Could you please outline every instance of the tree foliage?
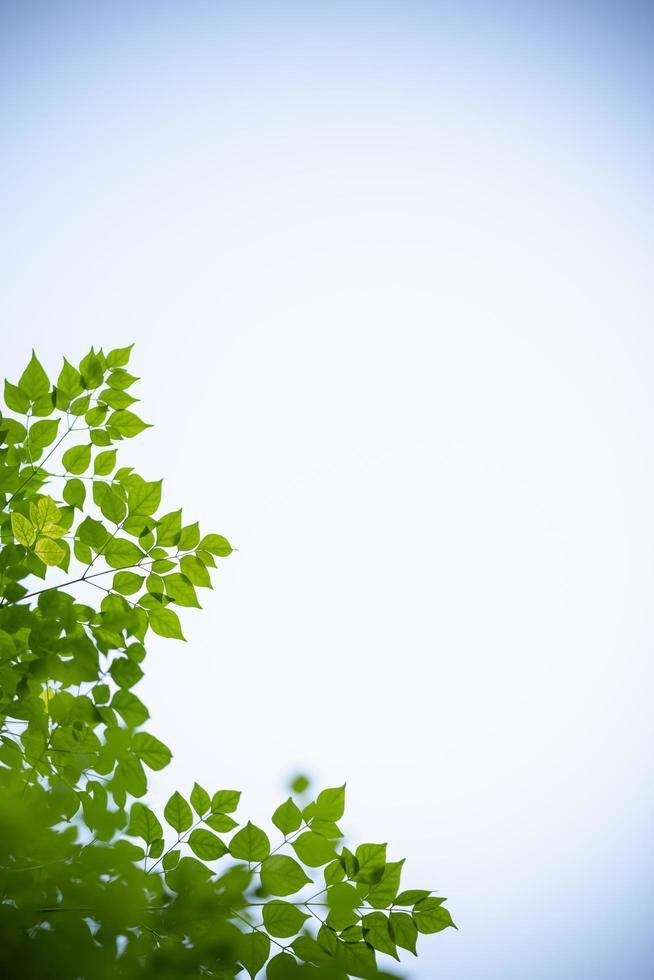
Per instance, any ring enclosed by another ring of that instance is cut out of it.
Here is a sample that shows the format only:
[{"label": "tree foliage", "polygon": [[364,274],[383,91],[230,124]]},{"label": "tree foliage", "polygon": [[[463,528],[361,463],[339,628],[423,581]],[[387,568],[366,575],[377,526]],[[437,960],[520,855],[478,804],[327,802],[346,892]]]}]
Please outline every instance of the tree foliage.
[{"label": "tree foliage", "polygon": [[147,805],[148,771],[158,772],[170,762],[171,750],[148,729],[149,711],[134,690],[143,676],[147,631],[183,641],[179,609],[198,606],[217,563],[233,551],[227,538],[185,521],[181,509],[161,513],[161,480],[149,481],[118,461],[120,444],[148,427],[133,410],[130,346],[105,353],[91,349],[76,368],[66,360],[53,385],[34,353],[17,384],[5,382],[6,411],[0,420],[0,974],[33,978],[158,978],[264,976],[269,980],[390,976],[377,963],[377,953],[399,960],[399,949],[415,954],[418,935],[438,932],[454,924],[441,898],[424,889],[401,890],[402,861],[388,859],[386,843],[344,844],[340,825],[345,805],[345,786],[325,789],[310,800],[308,781],[300,776],[272,816],[272,828],[262,828],[239,816],[240,791],[194,785],[190,793],[174,792],[160,814]]}]

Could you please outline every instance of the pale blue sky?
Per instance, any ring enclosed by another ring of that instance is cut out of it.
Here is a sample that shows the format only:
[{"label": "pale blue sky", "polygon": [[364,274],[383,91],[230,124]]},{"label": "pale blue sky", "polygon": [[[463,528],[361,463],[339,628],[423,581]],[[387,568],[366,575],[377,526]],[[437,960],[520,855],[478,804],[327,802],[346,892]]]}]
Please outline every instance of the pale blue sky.
[{"label": "pale blue sky", "polygon": [[306,767],[322,785],[349,781],[348,826],[354,839],[389,840],[392,858],[407,856],[406,885],[429,885],[447,895],[460,929],[425,940],[412,980],[645,980],[654,974],[652,856],[652,674],[654,566],[654,349],[652,338],[654,16],[645,3],[407,3],[0,3],[2,332],[5,373],[15,380],[33,344],[46,364],[135,340],[143,416],[157,425],[124,453],[149,478],[166,477],[167,498],[237,544],[202,612],[187,616],[188,645],[152,641],[145,692],[156,732],[175,747],[175,760],[156,785],[156,800],[194,781],[243,787],[243,810],[261,823],[281,797],[288,772]]}]

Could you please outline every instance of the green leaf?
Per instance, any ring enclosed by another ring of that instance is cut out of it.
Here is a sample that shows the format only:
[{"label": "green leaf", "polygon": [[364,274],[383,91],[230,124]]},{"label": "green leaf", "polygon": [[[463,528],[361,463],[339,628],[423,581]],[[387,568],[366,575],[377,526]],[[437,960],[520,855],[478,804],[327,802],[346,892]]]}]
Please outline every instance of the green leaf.
[{"label": "green leaf", "polygon": [[337,859],[331,862],[325,867],[323,872],[326,885],[329,886],[341,882],[345,876],[345,872],[339,860]]},{"label": "green leaf", "polygon": [[47,375],[37,358],[33,350],[32,355],[29,363],[22,375],[19,382],[19,388],[28,396],[31,401],[35,401],[38,397],[48,393],[50,389],[50,383]]},{"label": "green leaf", "polygon": [[373,948],[380,952],[385,953],[399,959],[395,943],[390,935],[388,918],[381,912],[377,911],[364,916],[362,921],[365,939]]},{"label": "green leaf", "polygon": [[112,371],[107,378],[107,385],[115,389],[123,390],[132,385],[138,378],[130,374],[121,368],[119,368]]},{"label": "green leaf", "polygon": [[309,884],[313,881],[306,874],[300,865],[292,858],[285,855],[276,854],[267,858],[262,864],[260,874],[263,887],[269,894],[277,896],[286,896],[298,892],[305,884]]},{"label": "green leaf", "polygon": [[166,547],[177,545],[181,532],[181,516],[182,512],[181,509],[162,516],[157,526],[157,544]]},{"label": "green leaf", "polygon": [[79,510],[83,509],[86,496],[86,490],[83,481],[74,478],[66,481],[63,492],[63,498],[65,502],[71,506],[75,507]]},{"label": "green leaf", "polygon": [[241,793],[240,791],[223,789],[216,792],[212,797],[211,806],[212,811],[218,813],[231,813],[237,810],[239,804]]},{"label": "green leaf", "polygon": [[109,537],[109,533],[101,522],[87,516],[78,526],[76,534],[80,541],[89,546],[98,553],[104,547]]},{"label": "green leaf", "polygon": [[34,550],[35,554],[48,566],[59,566],[66,555],[66,550],[55,541],[49,538],[42,537],[37,540]]},{"label": "green leaf", "polygon": [[131,595],[139,590],[145,577],[130,571],[122,571],[115,574],[113,580],[113,589],[118,592],[124,595]]},{"label": "green leaf", "polygon": [[202,816],[210,810],[211,806],[211,798],[204,788],[202,787],[196,782],[190,796],[190,801],[193,808],[199,816]]},{"label": "green leaf", "polygon": [[313,831],[330,840],[335,840],[344,836],[342,832],[336,823],[332,821],[317,819],[311,819],[311,828]]},{"label": "green leaf", "polygon": [[133,343],[128,346],[121,348],[116,348],[108,353],[106,359],[107,367],[111,369],[124,366],[128,363],[131,351],[134,345]]},{"label": "green leaf", "polygon": [[83,390],[80,373],[64,358],[64,363],[58,378],[56,387],[58,391],[62,393],[64,397],[63,404],[58,402],[59,407],[63,409],[67,408],[70,401],[80,395]]},{"label": "green leaf", "polygon": [[158,819],[151,809],[143,804],[137,802],[132,805],[130,814],[129,833],[132,836],[136,836],[142,838],[148,845],[159,839],[163,836],[162,827]]},{"label": "green leaf", "polygon": [[62,457],[62,462],[64,467],[67,471],[77,475],[85,472],[88,468],[91,458],[91,445],[80,445],[72,447],[65,452]]},{"label": "green leaf", "polygon": [[187,830],[192,826],[193,820],[192,812],[189,805],[179,792],[175,791],[170,798],[167,803],[164,810],[164,818],[172,828],[180,834]]},{"label": "green leaf", "polygon": [[122,568],[137,565],[139,561],[145,557],[144,552],[136,545],[132,542],[126,539],[120,538],[113,538],[105,548],[104,555],[108,565],[113,568]]},{"label": "green leaf", "polygon": [[102,496],[100,503],[100,508],[103,515],[105,517],[113,523],[117,525],[121,523],[125,517],[127,510],[126,504],[117,491],[112,489],[107,489]]},{"label": "green leaf", "polygon": [[391,912],[389,918],[389,928],[391,939],[400,947],[408,950],[416,955],[417,928],[411,916],[405,912]]},{"label": "green leaf", "polygon": [[220,833],[226,833],[237,827],[237,822],[227,815],[220,813],[212,813],[204,818],[204,822],[214,830]]},{"label": "green leaf", "polygon": [[28,519],[18,512],[11,513],[11,523],[13,534],[17,542],[26,547],[31,547],[36,539],[37,531],[32,525]]},{"label": "green leaf", "polygon": [[115,410],[125,409],[139,400],[130,395],[125,391],[108,388],[104,388],[99,395],[99,399]]},{"label": "green leaf", "polygon": [[285,952],[281,952],[269,960],[266,969],[266,976],[267,980],[289,980],[293,977],[293,972],[297,967],[297,962],[293,956]]},{"label": "green leaf", "polygon": [[127,438],[135,437],[151,425],[143,422],[139,417],[127,409],[122,409],[114,412],[109,418],[107,424],[113,427],[123,436]]},{"label": "green leaf", "polygon": [[356,857],[359,866],[355,877],[358,882],[375,883],[381,879],[384,870],[386,858],[386,851],[387,843],[382,844],[363,844],[356,848]]},{"label": "green leaf", "polygon": [[130,480],[128,495],[128,510],[130,515],[148,516],[154,513],[160,505],[162,481],[147,482],[135,475]]},{"label": "green leaf", "polygon": [[162,859],[162,866],[164,871],[169,871],[174,869],[179,862],[181,853],[180,850],[174,850],[165,854]]},{"label": "green leaf", "polygon": [[211,588],[211,582],[210,575],[203,563],[195,555],[186,555],[180,559],[180,569],[184,576],[195,586]]},{"label": "green leaf", "polygon": [[265,832],[248,821],[246,825],[234,835],[230,842],[229,851],[234,858],[254,862],[264,861],[270,853],[270,843]]},{"label": "green leaf", "polygon": [[178,605],[185,607],[200,607],[194,587],[185,576],[179,573],[173,573],[166,576],[164,580],[167,595]]},{"label": "green leaf", "polygon": [[149,624],[153,631],[160,636],[185,640],[177,614],[172,610],[157,604],[148,610],[148,618]]},{"label": "green leaf", "polygon": [[76,399],[71,403],[69,411],[73,415],[77,417],[83,415],[88,411],[90,403],[90,395],[86,395]]},{"label": "green leaf", "polygon": [[123,719],[128,726],[132,727],[136,727],[146,721],[149,717],[149,713],[147,709],[136,695],[129,691],[120,688],[114,695],[111,703],[113,708]]},{"label": "green leaf", "polygon": [[411,890],[407,890],[402,892],[394,899],[393,904],[397,906],[414,906],[419,901],[429,896],[430,892],[429,890],[419,889],[415,889]]},{"label": "green leaf", "polygon": [[377,909],[385,908],[393,902],[399,890],[400,879],[404,860],[396,862],[390,862],[386,864],[382,877],[378,883],[372,885],[367,895],[367,899],[370,905]]},{"label": "green leaf", "polygon": [[326,789],[320,792],[315,802],[315,817],[325,820],[334,821],[338,820],[343,816],[345,801],[345,784],[340,787]]},{"label": "green leaf", "polygon": [[137,663],[132,660],[128,657],[119,657],[112,662],[110,669],[111,676],[118,686],[126,689],[135,685],[143,677],[143,672]]},{"label": "green leaf", "polygon": [[292,845],[296,853],[302,862],[311,867],[319,867],[332,861],[335,856],[335,849],[333,843],[321,836],[310,831],[307,831],[299,836]]},{"label": "green leaf", "polygon": [[301,812],[290,796],[287,801],[281,804],[275,811],[272,817],[272,822],[282,833],[285,836],[297,830],[301,826],[302,820]]},{"label": "green leaf", "polygon": [[202,828],[199,828],[192,831],[189,837],[188,842],[191,848],[198,858],[202,860],[216,860],[228,853],[228,849],[222,840],[209,831]]},{"label": "green leaf", "polygon": [[361,901],[360,897],[355,887],[345,881],[331,885],[327,892],[327,900],[330,910],[327,921],[329,926],[339,931],[356,924],[360,916],[356,910]]},{"label": "green leaf", "polygon": [[112,437],[104,429],[94,428],[90,432],[91,443],[95,446],[100,447],[111,445]]},{"label": "green leaf", "polygon": [[237,953],[239,961],[253,980],[267,961],[270,950],[270,940],[268,936],[255,930],[251,932],[243,934],[238,938]]},{"label": "green leaf", "polygon": [[111,473],[115,467],[116,463],[116,450],[115,449],[102,452],[97,455],[94,461],[94,474],[102,476],[107,475]]},{"label": "green leaf", "polygon": [[29,438],[31,446],[41,449],[46,447],[54,441],[57,435],[59,424],[59,419],[54,420],[45,420],[34,423],[29,430]]},{"label": "green leaf", "polygon": [[196,548],[199,542],[200,538],[199,526],[197,522],[183,528],[180,535],[178,546],[181,551],[188,551]]},{"label": "green leaf", "polygon": [[91,390],[99,387],[103,380],[103,374],[104,374],[102,362],[92,349],[80,362],[80,371],[84,387]]},{"label": "green leaf", "polygon": [[310,916],[300,911],[295,905],[276,899],[264,904],[262,912],[265,928],[270,935],[279,938],[287,938],[296,935],[302,928],[304,923]]},{"label": "green leaf", "polygon": [[4,399],[8,408],[19,414],[26,414],[30,405],[30,400],[27,394],[18,387],[5,380],[4,389]]},{"label": "green leaf", "polygon": [[171,762],[172,754],[168,747],[155,737],[148,733],[144,732],[137,732],[134,736],[132,742],[133,751],[151,770],[161,770]]},{"label": "green leaf", "polygon": [[424,899],[417,903],[413,912],[413,918],[418,931],[424,934],[432,934],[450,927],[456,928],[449,911],[440,905],[446,899],[434,897]]},{"label": "green leaf", "polygon": [[229,555],[233,550],[230,544],[226,538],[217,534],[209,534],[204,537],[199,544],[199,548],[217,556],[225,557]]},{"label": "green leaf", "polygon": [[310,785],[310,781],[306,776],[302,774],[298,774],[291,782],[291,789],[295,792],[300,794],[304,792],[308,789]]}]

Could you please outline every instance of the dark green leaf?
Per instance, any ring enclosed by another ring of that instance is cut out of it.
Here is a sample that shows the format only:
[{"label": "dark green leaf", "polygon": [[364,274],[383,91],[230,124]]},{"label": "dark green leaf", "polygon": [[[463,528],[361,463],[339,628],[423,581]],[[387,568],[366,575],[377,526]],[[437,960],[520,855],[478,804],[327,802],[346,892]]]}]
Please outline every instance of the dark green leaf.
[{"label": "dark green leaf", "polygon": [[379,952],[385,953],[399,959],[395,943],[391,937],[389,927],[389,923],[387,917],[381,912],[374,912],[364,916],[362,921],[366,942]]},{"label": "dark green leaf", "polygon": [[137,802],[133,804],[131,809],[129,829],[130,835],[141,837],[148,845],[162,837],[163,833],[162,827],[158,819],[151,809],[143,804]]},{"label": "dark green leaf", "polygon": [[240,791],[230,790],[219,790],[212,796],[211,807],[212,811],[218,813],[231,813],[237,810],[241,795]]},{"label": "dark green leaf", "polygon": [[449,911],[440,905],[445,899],[436,897],[430,898],[423,899],[417,903],[413,911],[413,918],[418,931],[424,934],[432,934],[443,930],[448,927],[456,927],[453,922]]},{"label": "dark green leaf", "polygon": [[390,936],[397,946],[408,950],[416,956],[417,929],[412,917],[408,913],[402,912],[391,912],[389,919],[389,924]]},{"label": "dark green leaf", "polygon": [[155,737],[148,733],[144,732],[137,732],[134,736],[132,742],[133,750],[140,759],[152,770],[160,770],[169,764],[172,757],[170,749]]},{"label": "dark green leaf", "polygon": [[363,844],[356,848],[356,858],[358,862],[358,870],[355,877],[357,881],[369,883],[375,883],[381,879],[384,870],[386,858],[386,849],[387,845],[385,844]]},{"label": "dark green leaf", "polygon": [[240,936],[238,940],[238,957],[239,961],[253,980],[266,962],[270,951],[270,939],[262,933],[254,931]]},{"label": "dark green leaf", "polygon": [[129,691],[121,689],[115,693],[111,703],[116,712],[122,717],[126,724],[132,727],[136,727],[146,721],[149,717],[149,713],[147,709],[136,695]]}]

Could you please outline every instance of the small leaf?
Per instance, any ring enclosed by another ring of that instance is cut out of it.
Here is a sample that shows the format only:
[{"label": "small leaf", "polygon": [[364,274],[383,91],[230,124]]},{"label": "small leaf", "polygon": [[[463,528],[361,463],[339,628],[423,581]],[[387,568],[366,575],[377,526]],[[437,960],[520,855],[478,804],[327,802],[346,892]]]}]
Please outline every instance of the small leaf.
[{"label": "small leaf", "polygon": [[456,927],[448,910],[440,905],[446,899],[434,897],[424,899],[417,903],[413,912],[413,918],[418,931],[424,934],[432,934],[443,930],[449,927]]},{"label": "small leaf", "polygon": [[226,538],[217,534],[209,534],[204,537],[199,544],[199,548],[217,556],[225,557],[229,555],[233,550],[230,544]]},{"label": "small leaf", "polygon": [[265,832],[248,821],[246,825],[234,835],[230,842],[229,852],[235,858],[252,862],[264,861],[270,853],[270,843]]},{"label": "small leaf", "polygon": [[326,789],[320,792],[315,802],[315,816],[321,819],[333,821],[339,820],[343,816],[345,801],[345,783],[343,786],[334,788]]},{"label": "small leaf", "polygon": [[131,351],[134,345],[135,344],[129,344],[131,345],[121,348],[116,348],[108,353],[106,359],[107,367],[111,369],[119,367],[123,367],[128,363]]},{"label": "small leaf", "polygon": [[172,850],[163,856],[162,861],[162,866],[164,871],[169,871],[174,869],[179,862],[181,853],[180,850]]},{"label": "small leaf", "polygon": [[80,510],[84,509],[83,508],[86,496],[86,490],[82,481],[78,479],[74,478],[66,481],[63,492],[63,498],[66,503]]},{"label": "small leaf", "polygon": [[220,833],[226,833],[233,829],[237,826],[237,822],[227,815],[219,813],[212,813],[204,818],[204,822],[214,830]]},{"label": "small leaf", "polygon": [[355,877],[357,881],[369,883],[374,883],[380,880],[383,874],[386,858],[386,849],[387,845],[385,844],[363,844],[356,848],[356,857],[359,867]]},{"label": "small leaf", "polygon": [[296,853],[302,862],[311,867],[319,867],[332,861],[335,856],[335,849],[333,843],[321,836],[309,831],[302,834],[294,841],[292,845]]},{"label": "small leaf", "polygon": [[261,932],[253,931],[243,934],[238,938],[237,953],[239,961],[253,980],[266,962],[270,951],[270,938]]},{"label": "small leaf", "polygon": [[19,382],[19,388],[29,397],[31,401],[35,401],[38,397],[48,393],[50,389],[50,383],[47,375],[37,358],[33,350],[32,355],[29,363],[22,375]]},{"label": "small leaf", "polygon": [[300,865],[292,858],[285,855],[276,854],[269,857],[263,862],[260,873],[262,885],[268,893],[277,896],[286,896],[298,892],[305,884],[309,884],[312,880],[308,877]]},{"label": "small leaf", "polygon": [[149,424],[145,423],[137,416],[127,409],[123,409],[113,412],[108,421],[108,425],[112,426],[123,436],[127,438],[131,438],[139,434],[147,428],[152,426]]},{"label": "small leaf", "polygon": [[4,389],[4,399],[8,408],[19,414],[26,414],[30,405],[30,399],[28,395],[18,387],[5,380]]},{"label": "small leaf", "polygon": [[81,445],[72,447],[63,454],[62,461],[64,468],[69,472],[76,474],[84,473],[90,464],[91,454],[91,445]]},{"label": "small leaf", "polygon": [[34,550],[37,556],[48,566],[59,566],[66,555],[66,551],[55,541],[49,538],[41,537],[36,543]]},{"label": "small leaf", "polygon": [[417,928],[411,916],[405,912],[391,912],[389,919],[389,925],[390,935],[396,945],[408,950],[416,956]]},{"label": "small leaf", "polygon": [[297,935],[310,915],[300,911],[297,907],[287,902],[276,899],[266,903],[263,907],[262,914],[265,927],[270,935],[279,938],[286,938]]},{"label": "small leaf", "polygon": [[301,812],[290,796],[287,801],[280,805],[275,811],[272,817],[272,822],[285,836],[297,830],[301,826],[302,820]]},{"label": "small leaf", "polygon": [[415,889],[411,890],[407,890],[402,892],[394,899],[393,904],[397,906],[414,906],[419,901],[429,896],[430,892],[429,890],[419,889]]},{"label": "small leaf", "polygon": [[190,796],[190,801],[193,808],[199,816],[202,816],[210,810],[211,806],[211,798],[204,788],[202,787],[196,782]]},{"label": "small leaf", "polygon": [[148,845],[162,837],[163,833],[162,827],[158,819],[151,809],[143,804],[137,802],[131,807],[129,830],[130,835],[141,837]]},{"label": "small leaf", "polygon": [[32,546],[37,536],[37,530],[32,525],[28,519],[18,512],[11,513],[11,524],[13,533],[15,538],[18,543],[28,548]]},{"label": "small leaf", "polygon": [[133,749],[137,756],[152,770],[161,770],[171,762],[172,754],[168,747],[155,737],[148,733],[144,732],[137,732],[134,736],[132,742]]},{"label": "small leaf", "polygon": [[198,858],[202,860],[216,860],[228,853],[227,847],[222,840],[209,831],[202,828],[199,828],[192,831],[189,837],[188,842],[191,848]]},{"label": "small leaf", "polygon": [[130,571],[122,571],[115,574],[113,580],[113,589],[118,592],[124,595],[131,595],[139,590],[145,577]]},{"label": "small leaf", "polygon": [[186,555],[181,558],[180,563],[181,572],[194,586],[211,588],[211,582],[210,575],[203,563],[195,555]]},{"label": "small leaf", "polygon": [[160,636],[185,640],[183,636],[179,619],[176,613],[169,608],[165,608],[158,604],[148,610],[148,616],[149,624],[153,631]]},{"label": "small leaf", "polygon": [[57,435],[59,424],[59,419],[54,420],[45,420],[34,423],[29,430],[29,438],[31,446],[41,449],[46,447],[54,441]]},{"label": "small leaf", "polygon": [[389,927],[389,923],[387,918],[383,913],[378,911],[363,916],[362,923],[364,931],[365,940],[378,951],[392,956],[396,959],[399,959],[395,943],[391,937]]},{"label": "small leaf", "polygon": [[166,804],[164,811],[164,817],[171,827],[180,834],[189,829],[193,822],[193,818],[191,809],[189,805],[179,792],[175,791]]},{"label": "small leaf", "polygon": [[113,538],[105,548],[104,555],[108,565],[113,568],[121,568],[135,565],[145,557],[144,552],[136,545],[132,542],[123,538]]},{"label": "small leaf", "polygon": [[241,795],[240,791],[230,790],[219,790],[212,796],[211,807],[212,811],[218,813],[230,813],[237,810]]},{"label": "small leaf", "polygon": [[138,697],[131,692],[120,688],[114,695],[111,703],[113,708],[123,719],[129,727],[136,727],[144,722],[149,718],[149,714],[148,710]]},{"label": "small leaf", "polygon": [[114,449],[102,452],[97,455],[94,461],[94,474],[103,476],[110,474],[116,466],[116,450]]}]

